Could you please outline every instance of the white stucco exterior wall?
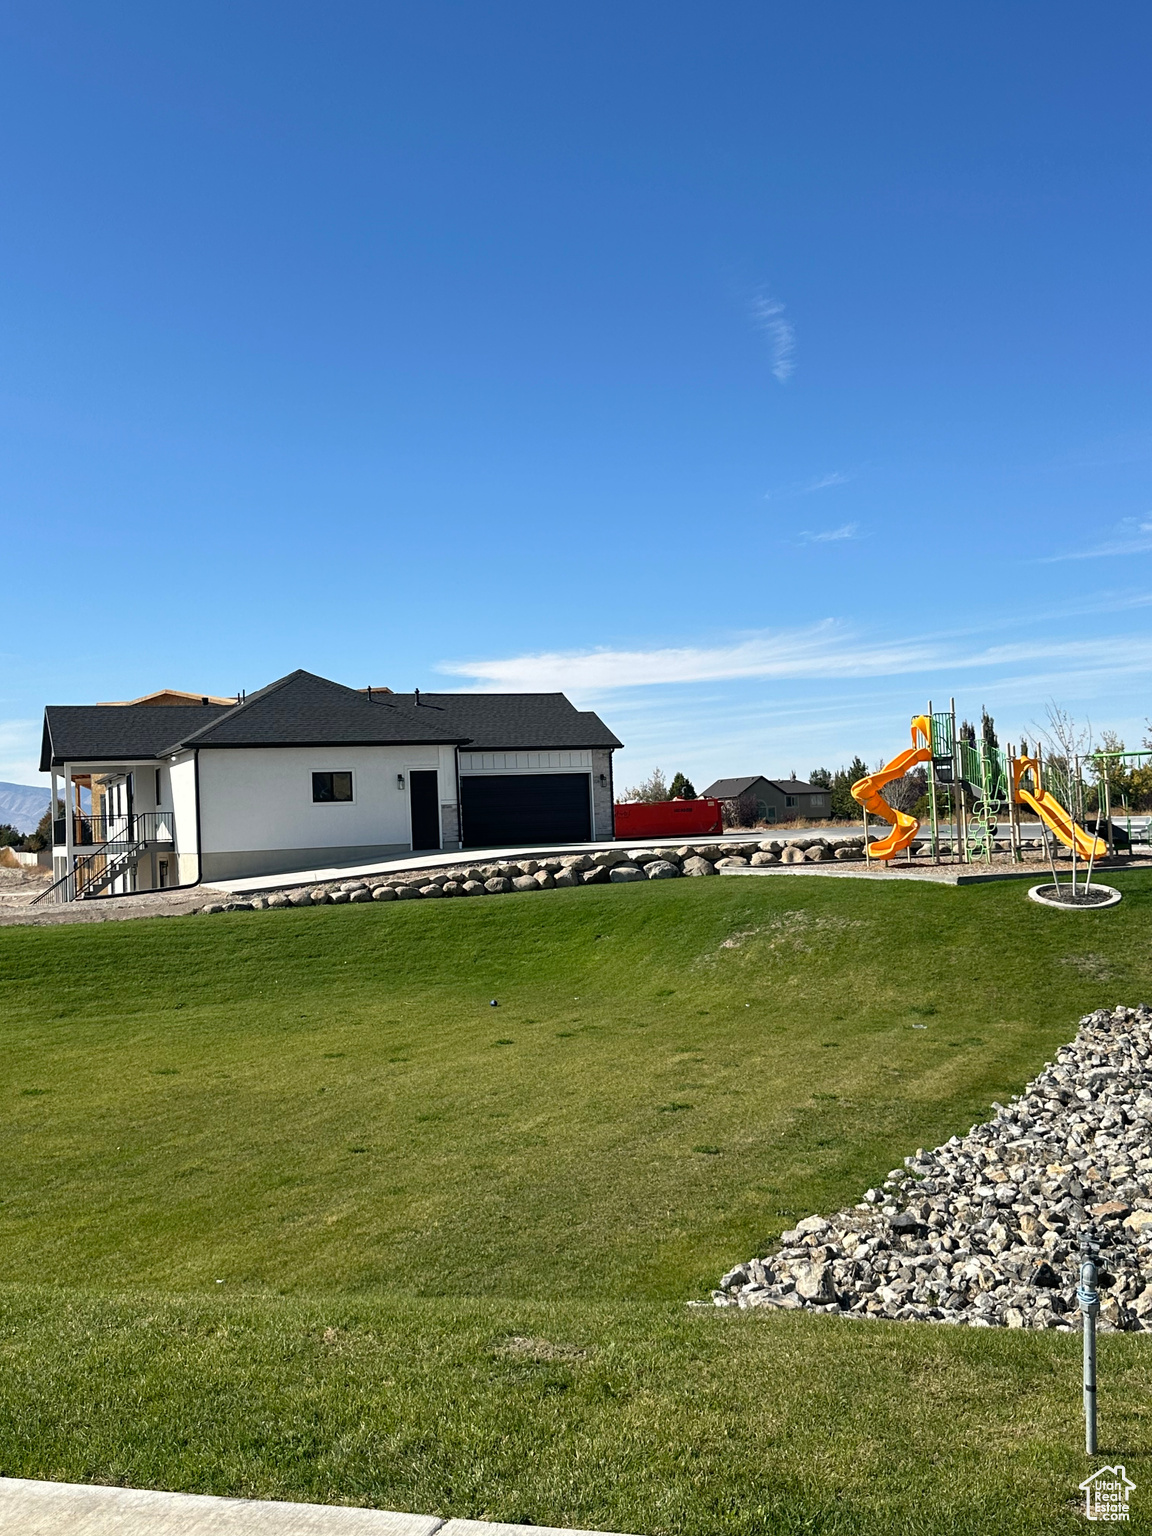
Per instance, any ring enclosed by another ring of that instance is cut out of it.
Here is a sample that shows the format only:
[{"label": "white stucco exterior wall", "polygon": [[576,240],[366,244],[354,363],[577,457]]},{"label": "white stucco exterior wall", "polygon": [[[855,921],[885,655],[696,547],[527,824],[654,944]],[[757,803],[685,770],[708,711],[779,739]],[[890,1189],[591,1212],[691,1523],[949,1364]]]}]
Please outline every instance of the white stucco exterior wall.
[{"label": "white stucco exterior wall", "polygon": [[192,753],[183,753],[176,762],[167,765],[166,774],[170,796],[168,806],[174,811],[177,863],[177,882],[182,885],[194,883],[198,879],[199,869],[196,815],[195,761]]},{"label": "white stucco exterior wall", "polygon": [[[202,749],[199,754],[201,834],[204,878],[291,868],[299,855],[299,867],[315,867],[316,863],[350,861],[369,855],[370,850],[405,851],[412,845],[408,774],[414,770],[437,770],[443,821],[446,809],[456,810],[456,791],[453,749],[433,746],[405,746]],[[353,801],[316,804],[311,797],[313,771],[350,771],[353,776]],[[444,827],[445,843],[452,847],[454,827]]]}]

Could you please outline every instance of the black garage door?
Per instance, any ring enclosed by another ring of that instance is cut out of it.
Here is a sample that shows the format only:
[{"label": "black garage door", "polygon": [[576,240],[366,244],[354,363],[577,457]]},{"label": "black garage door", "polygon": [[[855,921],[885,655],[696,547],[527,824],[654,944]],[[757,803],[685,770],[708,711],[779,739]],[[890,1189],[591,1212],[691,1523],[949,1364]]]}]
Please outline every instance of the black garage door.
[{"label": "black garage door", "polygon": [[464,845],[471,847],[492,847],[501,845],[576,842],[590,840],[591,831],[589,774],[565,774],[470,776],[461,778]]}]

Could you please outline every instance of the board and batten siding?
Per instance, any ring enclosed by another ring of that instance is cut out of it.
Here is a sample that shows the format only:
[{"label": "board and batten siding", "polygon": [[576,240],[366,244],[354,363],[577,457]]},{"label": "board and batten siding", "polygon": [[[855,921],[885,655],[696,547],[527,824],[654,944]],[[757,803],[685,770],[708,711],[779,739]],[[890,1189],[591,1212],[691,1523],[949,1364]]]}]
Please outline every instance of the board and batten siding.
[{"label": "board and batten siding", "polygon": [[460,750],[459,757],[461,775],[488,773],[494,774],[591,771],[593,766],[593,752],[588,749],[575,750],[535,751],[472,752]]},{"label": "board and batten siding", "polygon": [[601,841],[614,838],[612,760],[611,749],[596,748],[517,751],[459,752],[459,767],[461,776],[587,772],[591,781],[592,819],[592,839]]}]

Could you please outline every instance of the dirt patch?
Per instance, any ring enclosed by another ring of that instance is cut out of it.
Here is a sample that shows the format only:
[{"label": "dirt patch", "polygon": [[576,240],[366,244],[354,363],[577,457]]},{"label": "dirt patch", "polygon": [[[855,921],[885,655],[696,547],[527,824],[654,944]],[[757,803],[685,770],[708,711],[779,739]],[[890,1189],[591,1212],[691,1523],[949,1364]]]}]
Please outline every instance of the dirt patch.
[{"label": "dirt patch", "polygon": [[31,904],[51,883],[51,872],[36,869],[16,870],[0,867],[0,926],[26,925],[45,926],[73,923],[92,923],[150,917],[178,916],[193,912],[214,899],[228,899],[228,894],[206,886],[145,892],[127,896],[99,898],[59,905],[50,900],[38,905]]},{"label": "dirt patch", "polygon": [[[742,950],[755,943],[757,954],[807,953],[818,943],[865,925],[862,921],[838,916],[815,915],[804,909],[784,912],[767,923],[734,932],[721,942],[720,950]],[[704,957],[715,960],[715,956]]]},{"label": "dirt patch", "polygon": [[502,1355],[533,1359],[537,1361],[558,1361],[572,1363],[586,1358],[588,1352],[576,1346],[547,1340],[543,1338],[513,1335],[506,1338],[497,1345],[495,1352]]}]

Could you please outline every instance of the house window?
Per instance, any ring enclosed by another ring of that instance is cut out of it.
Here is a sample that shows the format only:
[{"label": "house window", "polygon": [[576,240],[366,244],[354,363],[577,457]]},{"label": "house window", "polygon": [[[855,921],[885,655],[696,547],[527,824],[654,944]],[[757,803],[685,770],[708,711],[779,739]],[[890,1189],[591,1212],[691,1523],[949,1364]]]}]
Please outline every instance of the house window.
[{"label": "house window", "polygon": [[312,798],[315,803],[352,802],[353,798],[352,772],[348,771],[326,771],[312,773]]},{"label": "house window", "polygon": [[161,771],[158,767],[155,771],[155,804],[158,810],[161,804]]},{"label": "house window", "polygon": [[815,794],[811,796],[811,804],[813,808],[819,807],[823,807],[824,803],[824,796],[821,794]]},{"label": "house window", "polygon": [[775,822],[777,818],[777,809],[775,805],[768,805],[767,810],[767,815],[765,819],[769,822]]},{"label": "house window", "polygon": [[785,803],[787,808],[795,808],[798,802],[796,796],[786,795],[785,798]]}]

